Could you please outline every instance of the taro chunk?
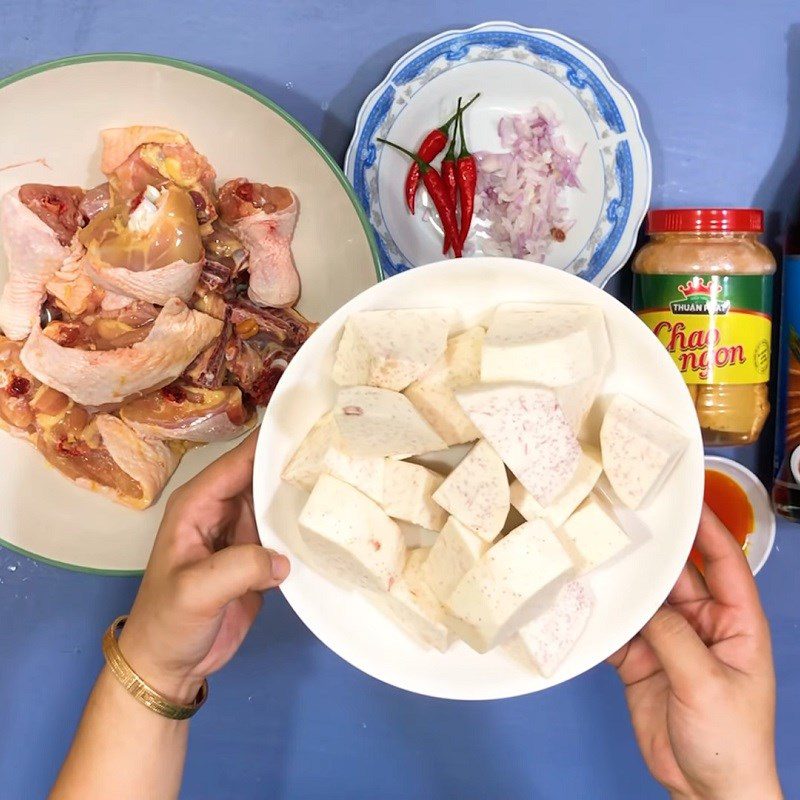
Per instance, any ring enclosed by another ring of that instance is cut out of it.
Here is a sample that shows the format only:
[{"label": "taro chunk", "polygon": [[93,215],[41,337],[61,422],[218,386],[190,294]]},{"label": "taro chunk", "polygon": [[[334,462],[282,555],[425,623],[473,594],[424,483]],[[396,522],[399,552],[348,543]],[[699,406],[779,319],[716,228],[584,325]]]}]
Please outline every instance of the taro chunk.
[{"label": "taro chunk", "polygon": [[379,506],[352,486],[328,475],[321,475],[300,515],[299,526],[302,537],[320,568],[331,576],[363,588],[387,592],[402,573],[405,555],[405,541],[399,528]]},{"label": "taro chunk", "polygon": [[334,381],[344,386],[365,385],[400,391],[425,374],[444,353],[450,328],[455,318],[454,311],[442,309],[366,311],[353,314],[348,319],[339,346],[333,372]]},{"label": "taro chunk", "polygon": [[604,417],[600,434],[603,468],[617,496],[629,508],[636,509],[663,479],[685,448],[687,440],[677,427],[629,397],[617,394],[611,403]]},{"label": "taro chunk", "polygon": [[510,491],[505,467],[500,457],[485,440],[480,440],[442,483],[432,497],[443,508],[486,541],[492,542],[502,530],[510,509]]},{"label": "taro chunk", "polygon": [[576,472],[581,454],[580,446],[572,429],[556,401],[555,393],[551,389],[530,384],[489,384],[458,391],[456,395],[459,402],[481,433],[524,487],[543,506],[550,504],[569,484]]},{"label": "taro chunk", "polygon": [[575,304],[545,304],[509,303],[497,307],[485,338],[482,357],[481,378],[482,382],[527,381],[553,387],[569,385],[603,372],[610,357],[610,347],[602,310],[595,306]]}]

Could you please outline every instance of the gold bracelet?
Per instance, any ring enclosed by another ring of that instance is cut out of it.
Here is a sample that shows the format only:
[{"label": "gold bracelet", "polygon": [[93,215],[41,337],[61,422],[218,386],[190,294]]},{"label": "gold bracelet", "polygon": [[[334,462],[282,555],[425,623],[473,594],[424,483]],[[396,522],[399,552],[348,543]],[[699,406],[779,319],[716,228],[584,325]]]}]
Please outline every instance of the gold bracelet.
[{"label": "gold bracelet", "polygon": [[188,705],[178,704],[171,701],[148,684],[135,672],[121,653],[116,635],[124,626],[128,618],[126,614],[117,618],[105,632],[102,642],[103,653],[108,666],[127,692],[152,711],[173,720],[184,720],[193,716],[204,704],[208,695],[208,682],[204,681],[194,701]]}]

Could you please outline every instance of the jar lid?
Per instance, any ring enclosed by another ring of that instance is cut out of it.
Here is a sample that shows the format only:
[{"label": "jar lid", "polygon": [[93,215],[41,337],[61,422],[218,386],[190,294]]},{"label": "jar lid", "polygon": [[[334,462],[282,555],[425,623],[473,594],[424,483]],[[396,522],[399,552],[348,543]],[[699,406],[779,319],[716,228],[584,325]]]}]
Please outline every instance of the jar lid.
[{"label": "jar lid", "polygon": [[684,232],[742,232],[762,233],[764,226],[764,217],[762,209],[748,208],[688,208],[684,209],[663,209],[651,210],[648,215],[648,232],[652,234],[657,233]]}]

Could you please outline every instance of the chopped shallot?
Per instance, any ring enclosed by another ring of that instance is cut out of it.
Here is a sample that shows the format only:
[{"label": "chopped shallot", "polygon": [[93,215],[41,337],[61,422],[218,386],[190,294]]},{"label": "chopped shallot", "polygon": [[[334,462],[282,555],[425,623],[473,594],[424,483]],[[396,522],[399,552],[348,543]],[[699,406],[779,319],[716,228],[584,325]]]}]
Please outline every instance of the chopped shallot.
[{"label": "chopped shallot", "polygon": [[477,220],[488,237],[481,240],[481,248],[484,255],[509,256],[542,262],[552,241],[562,242],[576,221],[569,216],[564,199],[564,189],[569,188],[583,189],[577,172],[585,146],[578,153],[570,149],[559,131],[560,122],[554,113],[543,108],[534,107],[531,112],[503,117],[498,126],[501,146],[508,152],[477,152],[478,180],[475,208]]}]

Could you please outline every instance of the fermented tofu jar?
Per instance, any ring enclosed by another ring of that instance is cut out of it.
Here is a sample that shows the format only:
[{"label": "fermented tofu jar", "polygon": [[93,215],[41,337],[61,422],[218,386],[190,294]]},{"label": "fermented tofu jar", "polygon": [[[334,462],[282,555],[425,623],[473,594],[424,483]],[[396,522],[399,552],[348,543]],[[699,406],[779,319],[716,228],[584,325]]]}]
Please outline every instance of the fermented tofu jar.
[{"label": "fermented tofu jar", "polygon": [[763,231],[763,211],[756,209],[705,208],[652,210],[647,217],[650,240],[634,258],[634,309],[667,349],[685,379],[697,411],[705,444],[712,446],[741,445],[756,442],[769,413],[768,388],[770,364],[772,278],[777,266],[771,253],[757,238]]}]

